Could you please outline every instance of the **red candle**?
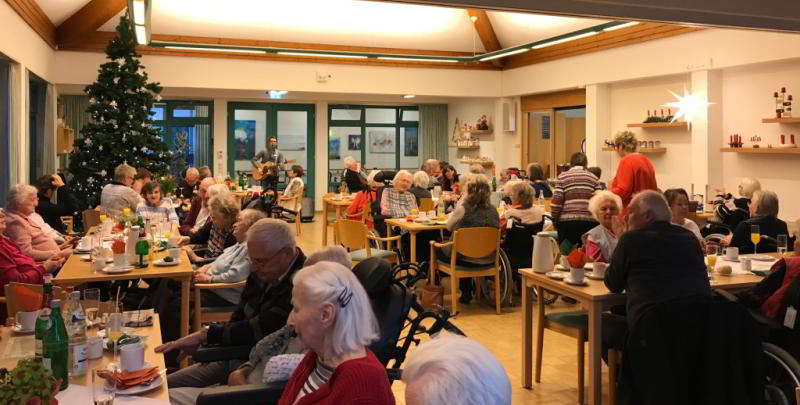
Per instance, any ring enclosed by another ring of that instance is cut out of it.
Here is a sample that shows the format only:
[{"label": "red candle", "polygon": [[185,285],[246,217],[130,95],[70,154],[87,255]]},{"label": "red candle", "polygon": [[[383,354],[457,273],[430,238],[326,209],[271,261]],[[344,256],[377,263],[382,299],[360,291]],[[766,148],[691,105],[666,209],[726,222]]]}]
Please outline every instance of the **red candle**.
[{"label": "red candle", "polygon": [[794,144],[795,144],[795,138],[794,134],[792,134],[790,135],[791,143]]},{"label": "red candle", "polygon": [[785,144],[785,135],[781,134],[781,144]]}]

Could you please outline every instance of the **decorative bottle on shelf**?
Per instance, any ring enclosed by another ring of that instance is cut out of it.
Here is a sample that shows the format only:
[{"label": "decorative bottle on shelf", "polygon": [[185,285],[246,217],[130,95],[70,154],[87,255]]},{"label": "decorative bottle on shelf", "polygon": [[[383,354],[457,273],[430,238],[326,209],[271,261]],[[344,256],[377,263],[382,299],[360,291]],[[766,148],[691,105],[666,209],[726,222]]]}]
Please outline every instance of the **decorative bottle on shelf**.
[{"label": "decorative bottle on shelf", "polygon": [[783,117],[790,118],[792,117],[792,95],[788,95],[786,100],[784,101],[783,106]]},{"label": "decorative bottle on shelf", "polygon": [[780,92],[777,93],[776,102],[776,117],[779,118],[783,117],[783,105],[785,98],[785,89],[786,88],[782,87]]},{"label": "decorative bottle on shelf", "polygon": [[43,340],[50,327],[50,311],[51,313],[50,302],[52,299],[52,275],[46,274],[44,278],[42,301],[40,306],[40,310],[35,325],[35,341],[34,345],[35,349],[35,357],[41,358],[43,354]]}]

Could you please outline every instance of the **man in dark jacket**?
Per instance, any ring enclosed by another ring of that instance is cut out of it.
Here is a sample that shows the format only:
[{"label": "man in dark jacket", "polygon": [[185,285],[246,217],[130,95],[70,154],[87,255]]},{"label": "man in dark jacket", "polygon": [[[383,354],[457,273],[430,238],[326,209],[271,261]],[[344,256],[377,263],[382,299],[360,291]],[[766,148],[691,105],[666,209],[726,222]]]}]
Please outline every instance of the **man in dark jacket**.
[{"label": "man in dark jacket", "polygon": [[[292,279],[295,272],[302,267],[305,260],[303,252],[297,247],[291,227],[285,222],[275,219],[262,219],[251,226],[247,235],[248,253],[252,263],[250,275],[247,280],[240,304],[232,315],[229,322],[213,325],[175,341],[164,344],[155,349],[158,353],[171,351],[177,349],[181,350],[178,360],[196,351],[201,344],[228,346],[254,346],[260,339],[284,326],[291,311]],[[193,365],[168,376],[169,387],[203,387],[226,382],[230,371],[236,370],[237,362],[220,361],[211,363]]]},{"label": "man in dark jacket", "polygon": [[70,200],[67,196],[59,199],[65,203],[55,204],[52,202],[52,198],[57,189],[64,186],[64,182],[58,174],[41,176],[35,185],[38,191],[38,198],[39,202],[36,211],[44,220],[48,225],[63,235],[67,233],[67,228],[61,220],[61,216],[73,216],[76,210],[73,204],[69,204]]}]

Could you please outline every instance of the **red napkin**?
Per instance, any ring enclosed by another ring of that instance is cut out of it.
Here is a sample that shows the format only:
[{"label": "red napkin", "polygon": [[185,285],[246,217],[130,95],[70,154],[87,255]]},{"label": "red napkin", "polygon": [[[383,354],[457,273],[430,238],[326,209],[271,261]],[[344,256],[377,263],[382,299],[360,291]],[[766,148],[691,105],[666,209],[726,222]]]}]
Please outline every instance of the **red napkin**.
[{"label": "red napkin", "polygon": [[124,390],[133,387],[150,380],[156,377],[159,373],[158,367],[151,367],[133,371],[122,371],[116,372],[109,370],[98,371],[98,376],[109,381],[116,381],[116,387],[120,390]]}]

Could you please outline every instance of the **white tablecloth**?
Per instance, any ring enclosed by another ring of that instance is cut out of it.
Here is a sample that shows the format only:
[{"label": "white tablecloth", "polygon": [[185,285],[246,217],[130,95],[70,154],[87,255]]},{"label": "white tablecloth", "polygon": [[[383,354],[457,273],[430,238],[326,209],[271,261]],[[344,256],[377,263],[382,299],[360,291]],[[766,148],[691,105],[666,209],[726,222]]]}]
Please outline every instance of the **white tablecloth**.
[{"label": "white tablecloth", "polygon": [[[93,404],[92,388],[88,386],[74,385],[70,385],[65,391],[59,392],[56,396],[60,403],[65,404]],[[132,396],[120,396],[115,397],[114,404],[137,405],[169,405],[169,402],[131,395]]]},{"label": "white tablecloth", "polygon": [[[743,271],[741,267],[741,259],[738,261],[731,261],[725,260],[724,256],[720,256],[717,260],[715,267],[719,267],[721,265],[727,265],[731,266],[732,271],[732,275],[752,274],[751,272]],[[777,259],[770,261],[759,261],[751,259],[751,270],[758,271],[768,271],[777,261]]]}]

